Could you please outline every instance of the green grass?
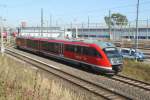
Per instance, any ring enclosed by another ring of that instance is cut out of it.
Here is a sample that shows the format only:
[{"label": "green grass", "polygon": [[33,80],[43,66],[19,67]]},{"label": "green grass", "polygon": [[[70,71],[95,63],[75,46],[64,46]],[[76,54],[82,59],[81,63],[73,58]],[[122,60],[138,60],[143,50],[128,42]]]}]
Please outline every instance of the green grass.
[{"label": "green grass", "polygon": [[121,74],[131,77],[135,79],[136,79],[148,82],[150,83],[150,64],[146,64],[143,62],[138,62],[131,60],[125,60],[124,63],[124,68],[122,73]]}]

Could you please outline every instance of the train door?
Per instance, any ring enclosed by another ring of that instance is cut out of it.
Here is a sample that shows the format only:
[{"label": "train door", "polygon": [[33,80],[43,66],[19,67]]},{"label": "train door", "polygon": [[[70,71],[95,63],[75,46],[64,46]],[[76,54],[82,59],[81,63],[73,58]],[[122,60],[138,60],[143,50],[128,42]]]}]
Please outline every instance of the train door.
[{"label": "train door", "polygon": [[83,47],[83,52],[82,50],[83,54],[83,57],[82,58],[84,62],[93,64],[97,64],[97,56],[98,58],[97,54],[98,54],[96,50],[93,48],[87,47]]},{"label": "train door", "polygon": [[81,61],[82,61],[82,47],[80,46],[75,46],[75,59]]},{"label": "train door", "polygon": [[40,42],[39,44],[40,41],[39,40],[35,40],[35,42],[36,48],[35,48],[37,51],[38,54],[40,51]]},{"label": "train door", "polygon": [[40,52],[40,40],[38,40],[37,44],[38,42],[37,47],[38,51]]},{"label": "train door", "polygon": [[63,55],[68,58],[73,59],[75,59],[75,46],[73,45],[67,44],[63,44]]},{"label": "train door", "polygon": [[88,63],[90,58],[89,55],[89,48],[87,47],[83,47],[83,51],[82,49],[83,55],[83,61],[87,63]]},{"label": "train door", "polygon": [[60,56],[64,56],[64,44],[62,43],[60,43]]}]

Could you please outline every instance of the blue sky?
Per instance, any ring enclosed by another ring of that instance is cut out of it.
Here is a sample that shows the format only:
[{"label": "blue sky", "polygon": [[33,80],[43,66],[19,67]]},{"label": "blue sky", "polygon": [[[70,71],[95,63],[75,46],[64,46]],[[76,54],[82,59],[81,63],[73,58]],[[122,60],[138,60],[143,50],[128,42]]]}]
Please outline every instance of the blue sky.
[{"label": "blue sky", "polygon": [[[103,23],[104,21],[104,16],[108,15],[109,10],[111,10],[113,12],[119,12],[127,16],[130,21],[131,21],[135,20],[136,16],[136,8],[137,0],[0,0],[0,16],[1,16],[7,19],[7,23],[14,26],[18,26],[22,20],[27,22],[27,25],[31,26],[40,24],[40,9],[43,8],[44,10],[44,18],[45,22],[50,20],[50,15],[52,16],[53,24],[57,24],[56,23],[57,20],[58,24],[65,23],[65,24],[68,23],[75,22],[75,20],[79,23],[87,23],[88,17],[89,15],[90,21],[90,22],[95,23]],[[150,14],[150,0],[140,0],[141,4],[140,5],[140,19],[145,19],[149,18]]]}]

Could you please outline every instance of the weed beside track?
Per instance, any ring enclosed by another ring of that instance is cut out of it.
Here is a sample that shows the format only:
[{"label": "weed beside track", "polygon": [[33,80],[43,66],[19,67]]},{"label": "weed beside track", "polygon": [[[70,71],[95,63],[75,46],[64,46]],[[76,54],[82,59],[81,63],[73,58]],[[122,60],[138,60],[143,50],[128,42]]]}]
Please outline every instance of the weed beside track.
[{"label": "weed beside track", "polygon": [[[5,56],[2,57],[0,54],[0,100],[41,100],[82,100],[90,100],[89,96],[86,95],[86,92],[77,92],[73,91],[68,88],[64,87],[63,83],[64,84],[62,80],[58,79],[59,81],[59,82],[53,78],[52,77],[54,76],[45,75],[47,74],[43,73],[37,69],[25,63],[17,61],[9,57]],[[74,88],[73,86],[72,88]]]},{"label": "weed beside track", "polygon": [[124,63],[124,68],[122,73],[120,73],[126,76],[128,76],[135,79],[140,80],[147,82],[149,82],[150,84],[150,76],[149,78],[150,74],[150,65],[148,64],[143,63],[145,62],[138,62],[131,60],[125,60]]}]

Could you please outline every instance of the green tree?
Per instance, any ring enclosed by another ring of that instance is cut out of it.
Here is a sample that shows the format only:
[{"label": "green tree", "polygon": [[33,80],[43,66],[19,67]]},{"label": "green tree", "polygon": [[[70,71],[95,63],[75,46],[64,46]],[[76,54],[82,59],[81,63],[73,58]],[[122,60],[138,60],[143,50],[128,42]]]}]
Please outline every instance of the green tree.
[{"label": "green tree", "polygon": [[128,20],[126,16],[122,14],[118,13],[113,13],[110,17],[109,19],[109,16],[105,16],[104,18],[105,22],[108,26],[114,26],[115,25],[120,26],[127,25],[128,24]]}]

